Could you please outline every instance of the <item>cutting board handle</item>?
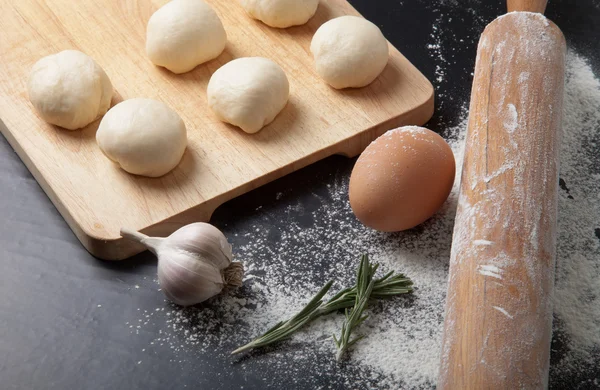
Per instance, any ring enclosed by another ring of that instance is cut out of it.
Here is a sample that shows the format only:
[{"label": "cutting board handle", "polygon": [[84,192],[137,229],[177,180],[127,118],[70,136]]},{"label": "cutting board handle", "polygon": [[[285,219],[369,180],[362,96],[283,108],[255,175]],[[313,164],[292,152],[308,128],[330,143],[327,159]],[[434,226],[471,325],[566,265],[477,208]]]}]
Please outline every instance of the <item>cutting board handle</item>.
[{"label": "cutting board handle", "polygon": [[518,11],[522,11],[535,12],[543,14],[545,11],[547,3],[547,0],[507,0],[507,4],[508,12]]}]

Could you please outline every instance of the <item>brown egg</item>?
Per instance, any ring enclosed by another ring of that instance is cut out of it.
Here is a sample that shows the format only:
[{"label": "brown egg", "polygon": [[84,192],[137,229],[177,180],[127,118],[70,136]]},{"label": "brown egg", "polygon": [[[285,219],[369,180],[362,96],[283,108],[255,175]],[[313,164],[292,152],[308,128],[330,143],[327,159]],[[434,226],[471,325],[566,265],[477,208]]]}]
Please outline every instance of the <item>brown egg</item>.
[{"label": "brown egg", "polygon": [[409,229],[425,221],[435,214],[447,198],[452,188],[455,176],[455,162],[452,150],[442,137],[430,130],[414,126],[407,126],[388,131],[371,143],[359,157],[352,171],[349,189],[350,204],[357,218],[367,226],[380,231],[399,231]]}]

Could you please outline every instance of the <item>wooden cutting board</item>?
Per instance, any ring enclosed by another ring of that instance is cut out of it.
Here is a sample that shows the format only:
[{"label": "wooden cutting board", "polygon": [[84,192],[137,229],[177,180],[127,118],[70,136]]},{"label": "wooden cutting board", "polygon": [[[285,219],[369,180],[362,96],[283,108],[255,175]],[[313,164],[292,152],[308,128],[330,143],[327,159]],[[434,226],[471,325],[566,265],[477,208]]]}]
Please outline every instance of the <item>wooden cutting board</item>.
[{"label": "wooden cutting board", "polygon": [[[396,49],[390,45],[390,60],[383,73],[367,88],[340,91],[330,88],[315,73],[309,47],[314,32],[325,21],[344,14],[359,15],[350,4],[341,0],[322,0],[316,15],[306,25],[284,29],[273,29],[248,17],[236,0],[207,0],[221,17],[229,38],[225,52],[217,58],[183,75],[176,75],[155,66],[145,57],[145,31],[147,20],[166,0],[123,0],[117,1],[73,0],[0,0],[0,115],[2,132],[86,248],[98,258],[119,260],[143,250],[119,237],[119,228],[125,226],[154,235],[167,235],[184,224],[209,220],[215,208],[232,198],[333,154],[356,156],[375,138],[390,128],[408,124],[421,125],[428,121],[433,112],[433,88],[429,81]],[[179,166],[172,172],[160,178],[136,177],[121,170],[104,157],[94,141],[99,120],[80,131],[68,131],[45,123],[35,113],[25,90],[29,69],[40,57],[66,49],[78,49],[93,57],[110,77],[116,94],[113,104],[128,98],[143,97],[161,100],[178,112],[187,125],[189,145]],[[289,76],[291,93],[289,103],[275,121],[257,134],[249,135],[232,126],[219,122],[207,107],[206,88],[211,74],[226,62],[244,56],[265,56],[279,63]]]}]

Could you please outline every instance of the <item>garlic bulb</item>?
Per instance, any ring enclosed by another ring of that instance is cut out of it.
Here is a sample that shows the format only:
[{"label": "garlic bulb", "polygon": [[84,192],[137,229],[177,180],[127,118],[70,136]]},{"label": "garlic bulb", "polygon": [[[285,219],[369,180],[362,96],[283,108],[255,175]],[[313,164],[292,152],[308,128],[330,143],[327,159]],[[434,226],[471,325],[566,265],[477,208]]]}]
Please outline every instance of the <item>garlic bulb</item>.
[{"label": "garlic bulb", "polygon": [[192,223],[179,229],[166,238],[160,237],[150,237],[141,233],[124,228],[121,229],[121,235],[125,238],[141,243],[158,257],[158,278],[162,289],[168,299],[180,305],[185,306],[193,305],[204,301],[220,293],[225,286],[242,286],[243,268],[241,263],[232,261],[232,248],[221,231],[208,223]]}]

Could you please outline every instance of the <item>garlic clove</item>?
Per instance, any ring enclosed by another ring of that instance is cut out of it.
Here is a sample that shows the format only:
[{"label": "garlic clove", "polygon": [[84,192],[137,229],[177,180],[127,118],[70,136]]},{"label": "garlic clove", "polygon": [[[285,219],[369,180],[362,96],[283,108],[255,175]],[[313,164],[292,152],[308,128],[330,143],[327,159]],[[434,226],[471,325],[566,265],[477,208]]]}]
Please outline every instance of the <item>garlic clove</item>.
[{"label": "garlic clove", "polygon": [[164,247],[159,250],[159,259],[158,268],[168,267],[170,274],[181,274],[178,278],[182,282],[201,279],[208,280],[214,283],[219,283],[224,284],[221,270],[217,268],[200,256],[188,252],[175,250],[169,247]]},{"label": "garlic clove", "polygon": [[205,223],[192,223],[177,230],[168,237],[168,244],[178,249],[197,254],[211,262],[217,267],[222,270],[230,265],[233,255],[231,246],[222,232],[211,224]]},{"label": "garlic clove", "polygon": [[216,295],[221,292],[225,284],[221,275],[220,271],[211,265],[199,261],[182,252],[174,252],[170,253],[160,253],[169,256],[167,260],[159,260],[158,269],[158,274],[159,282],[163,291],[168,298],[179,305],[186,306],[196,304],[204,301]]}]

